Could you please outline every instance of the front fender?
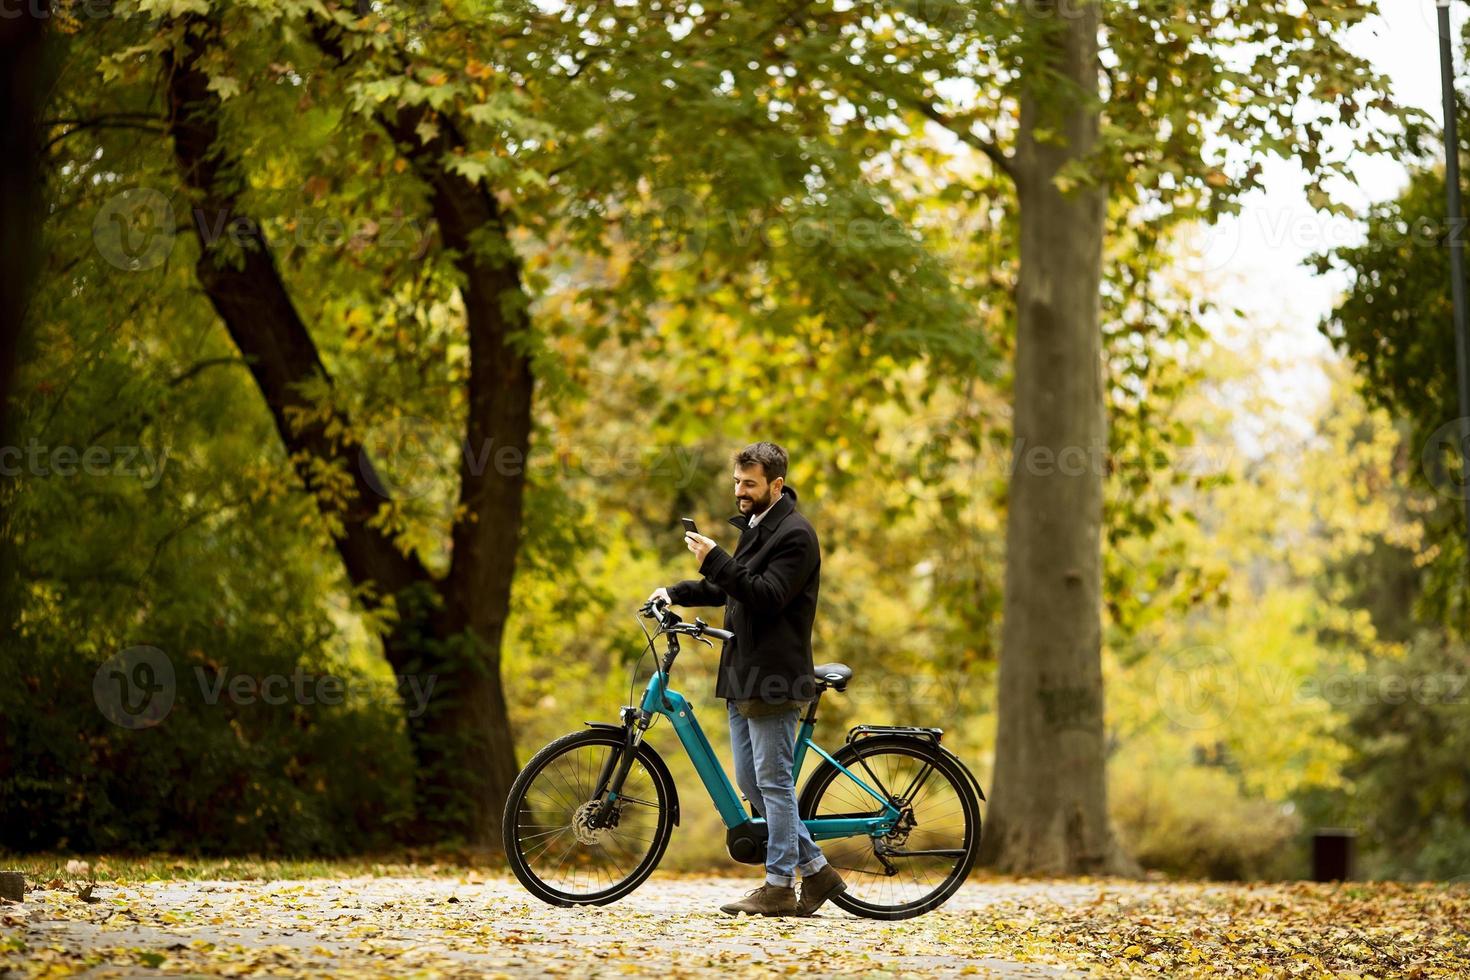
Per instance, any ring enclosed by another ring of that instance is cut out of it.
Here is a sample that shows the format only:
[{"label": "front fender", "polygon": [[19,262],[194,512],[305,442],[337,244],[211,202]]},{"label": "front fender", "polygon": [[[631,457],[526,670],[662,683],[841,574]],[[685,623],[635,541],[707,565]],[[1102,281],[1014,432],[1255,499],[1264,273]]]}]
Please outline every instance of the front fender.
[{"label": "front fender", "polygon": [[[653,747],[646,742],[640,742],[636,750],[638,758],[661,777],[669,788],[671,811],[674,825],[678,826],[680,822],[680,804],[676,784],[665,762]],[[624,726],[610,723],[587,721],[583,723],[592,728],[609,730],[621,734],[625,732]]]}]

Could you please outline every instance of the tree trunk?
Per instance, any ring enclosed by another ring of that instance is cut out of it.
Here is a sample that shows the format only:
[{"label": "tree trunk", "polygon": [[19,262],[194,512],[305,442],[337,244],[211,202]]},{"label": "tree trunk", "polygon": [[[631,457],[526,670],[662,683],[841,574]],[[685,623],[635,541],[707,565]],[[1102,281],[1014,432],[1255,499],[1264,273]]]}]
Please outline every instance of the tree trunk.
[{"label": "tree trunk", "polygon": [[[39,127],[40,108],[52,88],[57,58],[45,29],[50,10],[45,0],[38,0],[0,18],[0,254],[5,260],[0,266],[0,444],[12,445],[9,408],[12,382],[26,346],[24,322],[40,255],[40,222],[43,211]],[[0,488],[0,630],[9,630],[16,610],[9,603],[21,592],[16,586],[15,536],[10,530],[6,508],[9,488]]]},{"label": "tree trunk", "polygon": [[6,425],[11,383],[22,346],[22,321],[38,263],[41,204],[39,109],[54,76],[54,59],[48,55],[45,27],[50,5],[38,0],[0,17],[0,254],[6,257],[0,269],[0,435],[9,435]]},{"label": "tree trunk", "polygon": [[[1097,4],[1072,4],[1037,20],[1055,69],[1078,87],[1076,94],[1060,95],[1056,84],[1045,84],[1046,98],[1032,91],[1023,97],[1013,169],[1018,192],[1020,229],[1014,405],[1014,459],[1008,499],[1004,608],[994,791],[981,859],[1006,872],[1048,874],[1124,872],[1133,870],[1114,839],[1107,812],[1101,663],[1100,542],[1106,439],[1102,377],[1099,297],[1106,189],[1083,185],[1063,194],[1052,180],[1066,161],[1086,155],[1098,139]],[[1037,139],[1044,128],[1055,142]]]},{"label": "tree trunk", "polygon": [[[504,232],[492,197],[438,168],[439,154],[415,141],[410,157],[433,187],[436,220],[468,281],[464,292],[471,352],[469,407],[459,498],[468,517],[454,530],[451,574],[442,582],[369,522],[387,501],[362,446],[340,433],[352,431],[344,419],[323,419],[301,388],[307,381],[331,382],[306,325],[300,319],[258,223],[238,209],[244,171],[240,161],[219,138],[220,100],[209,88],[202,58],[219,39],[220,25],[210,17],[188,17],[181,49],[166,56],[171,133],[179,168],[197,201],[195,228],[202,243],[197,278],[247,361],[299,476],[312,489],[322,465],[349,473],[350,484],[316,500],[336,528],[334,537],[349,580],[375,603],[393,603],[399,617],[385,641],[385,654],[399,681],[417,765],[415,796],[420,840],[458,839],[495,848],[499,845],[501,809],[517,769],[498,659],[520,531],[525,455],[529,439],[532,379],[528,360],[507,343],[507,334],[522,325],[524,295],[504,303],[504,292],[521,288],[513,259],[480,259],[468,245],[470,235],[481,229]],[[238,220],[258,232],[238,265],[221,256],[209,234]],[[494,451],[508,445],[520,451],[516,466],[499,465]]]},{"label": "tree trunk", "polygon": [[[378,110],[374,117],[430,191],[435,223],[465,282],[461,290],[469,342],[468,409],[461,462],[459,511],[467,516],[453,526],[451,571],[441,590],[445,606],[445,635],[463,637],[463,643],[440,648],[441,664],[453,674],[457,690],[436,713],[414,721],[419,739],[456,744],[452,757],[479,773],[471,799],[456,788],[458,773],[420,771],[421,797],[473,805],[480,812],[473,818],[493,843],[498,840],[503,804],[518,770],[501,673],[500,656],[522,523],[526,465],[530,443],[534,381],[529,357],[515,335],[528,328],[528,301],[505,215],[487,187],[446,168],[445,160],[470,148],[456,117],[419,104]],[[349,29],[319,14],[311,19],[312,40],[338,68],[351,68],[363,53],[350,47]],[[411,59],[399,51],[393,69],[407,73]],[[373,43],[374,56],[392,58]]]},{"label": "tree trunk", "polygon": [[457,788],[460,772],[423,773],[426,797],[454,799],[473,810],[468,817],[492,846],[499,841],[502,809],[518,767],[502,679],[500,655],[519,545],[534,388],[529,356],[514,344],[527,325],[527,298],[504,217],[495,198],[483,187],[443,167],[445,155],[468,145],[451,118],[436,119],[439,135],[427,142],[418,135],[418,123],[428,110],[421,108],[378,119],[407,156],[416,173],[431,187],[435,222],[464,279],[462,291],[469,344],[468,408],[460,470],[459,511],[465,515],[453,527],[451,568],[443,587],[447,635],[464,638],[446,651],[457,689],[437,712],[424,719],[424,736],[457,744],[453,757],[458,766],[471,767],[477,776],[467,793]]}]

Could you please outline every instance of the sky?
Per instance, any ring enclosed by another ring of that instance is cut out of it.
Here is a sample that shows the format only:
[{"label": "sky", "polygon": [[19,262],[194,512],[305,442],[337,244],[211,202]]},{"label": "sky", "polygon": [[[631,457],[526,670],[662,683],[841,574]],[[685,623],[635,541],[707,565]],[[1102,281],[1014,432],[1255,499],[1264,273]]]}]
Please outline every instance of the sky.
[{"label": "sky", "polygon": [[[1321,216],[1306,203],[1300,170],[1295,165],[1272,159],[1265,161],[1264,189],[1247,197],[1240,214],[1200,233],[1200,256],[1193,261],[1206,283],[1206,291],[1224,307],[1243,310],[1247,332],[1260,342],[1276,367],[1267,366],[1284,408],[1301,428],[1307,427],[1328,386],[1320,361],[1333,353],[1316,327],[1347,283],[1341,275],[1319,276],[1301,263],[1310,253],[1361,241],[1361,228],[1353,219]],[[1380,0],[1381,16],[1358,26],[1350,36],[1350,46],[1390,78],[1396,101],[1430,112],[1437,125],[1441,117],[1435,0]],[[1359,178],[1355,187],[1335,188],[1353,207],[1392,197],[1404,188],[1408,174],[1397,161],[1380,156],[1360,159],[1355,168]],[[1469,5],[1457,1],[1452,12],[1457,37]],[[1463,77],[1468,69],[1457,62],[1457,76]]]}]

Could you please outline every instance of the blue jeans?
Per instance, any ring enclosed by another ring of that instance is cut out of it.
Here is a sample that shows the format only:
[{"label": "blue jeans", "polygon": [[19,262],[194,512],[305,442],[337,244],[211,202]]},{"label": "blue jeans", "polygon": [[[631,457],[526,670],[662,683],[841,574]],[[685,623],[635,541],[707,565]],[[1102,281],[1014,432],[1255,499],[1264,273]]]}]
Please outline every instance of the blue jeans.
[{"label": "blue jeans", "polygon": [[791,888],[797,870],[805,877],[814,874],[826,866],[827,860],[799,818],[793,770],[794,745],[800,712],[799,706],[780,714],[747,719],[739,713],[733,700],[727,700],[737,784],[759,816],[764,816],[767,822],[766,883]]}]

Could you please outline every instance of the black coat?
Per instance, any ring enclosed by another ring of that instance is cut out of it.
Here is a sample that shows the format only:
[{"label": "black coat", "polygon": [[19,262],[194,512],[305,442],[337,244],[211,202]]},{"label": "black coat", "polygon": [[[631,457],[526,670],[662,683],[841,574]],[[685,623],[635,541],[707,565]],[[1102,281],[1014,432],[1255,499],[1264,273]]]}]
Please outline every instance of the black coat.
[{"label": "black coat", "polygon": [[753,530],[743,514],[729,519],[742,532],[733,557],[717,545],[707,554],[700,567],[701,579],[681,581],[667,589],[673,604],[684,606],[725,606],[724,627],[736,636],[724,643],[717,678],[716,697],[741,700],[756,699],[768,702],[805,701],[816,697],[811,637],[819,589],[820,553],[817,535],[808,520],[796,510],[797,494],[789,485]]}]

